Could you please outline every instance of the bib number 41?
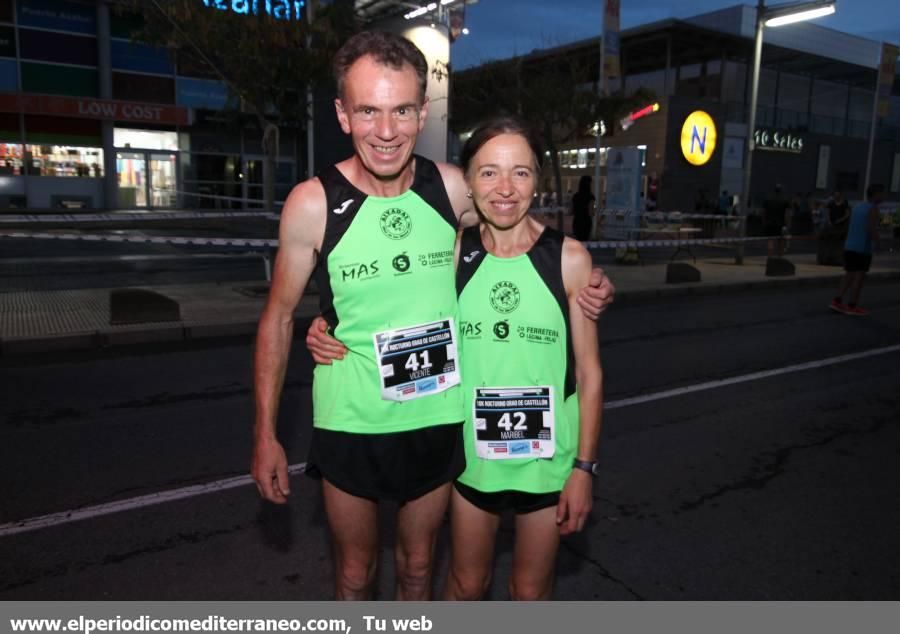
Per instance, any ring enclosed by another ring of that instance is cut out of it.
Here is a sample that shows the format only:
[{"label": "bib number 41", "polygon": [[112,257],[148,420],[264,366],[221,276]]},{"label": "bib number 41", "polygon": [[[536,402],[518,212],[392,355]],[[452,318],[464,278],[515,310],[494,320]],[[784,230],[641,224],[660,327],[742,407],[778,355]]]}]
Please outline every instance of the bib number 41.
[{"label": "bib number 41", "polygon": [[459,384],[460,380],[457,357],[456,337],[456,327],[453,319],[448,319],[374,334],[373,339],[378,367],[380,372],[381,394],[384,400],[406,401],[441,392]]},{"label": "bib number 41", "polygon": [[[410,354],[404,366],[404,368],[410,371],[410,373],[418,372],[420,369],[425,370],[432,368],[432,364],[430,360],[429,350],[424,350],[418,353],[414,353]],[[422,360],[421,365],[419,361],[420,356]]]}]

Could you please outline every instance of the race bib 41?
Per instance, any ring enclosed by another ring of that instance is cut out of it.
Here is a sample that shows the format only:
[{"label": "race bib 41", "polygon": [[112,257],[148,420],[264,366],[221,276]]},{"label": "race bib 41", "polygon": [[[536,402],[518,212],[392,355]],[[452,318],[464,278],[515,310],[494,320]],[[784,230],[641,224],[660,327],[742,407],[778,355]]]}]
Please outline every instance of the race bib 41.
[{"label": "race bib 41", "polygon": [[384,400],[406,401],[441,392],[460,383],[455,324],[452,317],[438,321],[373,334],[377,363],[380,370],[381,393]]}]

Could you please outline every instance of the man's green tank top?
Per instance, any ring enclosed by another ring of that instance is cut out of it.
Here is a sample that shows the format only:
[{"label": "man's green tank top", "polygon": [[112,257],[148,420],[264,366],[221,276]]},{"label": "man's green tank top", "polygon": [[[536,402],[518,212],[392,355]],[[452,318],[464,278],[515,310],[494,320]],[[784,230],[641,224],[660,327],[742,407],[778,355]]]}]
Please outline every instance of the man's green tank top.
[{"label": "man's green tank top", "polygon": [[380,367],[376,360],[373,334],[396,328],[402,328],[448,318],[457,319],[457,303],[454,288],[453,255],[457,221],[436,164],[416,155],[414,184],[398,197],[384,198],[366,195],[351,184],[334,165],[319,176],[326,193],[328,214],[323,244],[315,272],[320,296],[320,308],[335,337],[349,349],[345,358],[330,365],[318,365],[314,371],[313,394],[314,426],[324,429],[356,433],[384,433],[404,431],[463,421],[462,398],[460,387],[402,402],[381,399]]},{"label": "man's green tank top", "polygon": [[[568,302],[563,284],[561,262],[564,235],[547,227],[528,253],[512,258],[500,258],[487,253],[481,240],[479,227],[463,231],[457,275],[457,290],[459,295],[462,384],[466,410],[465,433],[466,470],[459,479],[464,484],[485,492],[513,490],[537,493],[561,491],[571,471],[579,440],[579,412],[574,377],[574,362],[568,318]],[[553,386],[555,430],[555,452],[551,458],[486,459],[477,456],[474,406],[476,388],[524,387],[529,386]]]}]

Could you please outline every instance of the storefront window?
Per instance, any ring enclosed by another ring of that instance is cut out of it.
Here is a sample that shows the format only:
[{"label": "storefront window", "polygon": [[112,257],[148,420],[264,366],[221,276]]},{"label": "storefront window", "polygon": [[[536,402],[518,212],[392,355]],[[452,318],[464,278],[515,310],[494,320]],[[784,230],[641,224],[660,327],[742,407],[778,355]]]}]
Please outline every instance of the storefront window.
[{"label": "storefront window", "polygon": [[587,167],[587,159],[588,153],[587,149],[579,149],[577,157],[577,167],[582,169]]},{"label": "storefront window", "polygon": [[0,175],[21,175],[23,170],[22,149],[22,144],[4,143],[0,143]]},{"label": "storefront window", "polygon": [[27,174],[37,176],[80,177],[101,178],[103,174],[103,150],[99,148],[46,145],[25,145],[24,162]]},{"label": "storefront window", "polygon": [[178,134],[174,132],[121,128],[114,128],[114,144],[117,148],[128,149],[132,148],[139,149],[164,150],[176,151],[179,149],[178,142]]}]

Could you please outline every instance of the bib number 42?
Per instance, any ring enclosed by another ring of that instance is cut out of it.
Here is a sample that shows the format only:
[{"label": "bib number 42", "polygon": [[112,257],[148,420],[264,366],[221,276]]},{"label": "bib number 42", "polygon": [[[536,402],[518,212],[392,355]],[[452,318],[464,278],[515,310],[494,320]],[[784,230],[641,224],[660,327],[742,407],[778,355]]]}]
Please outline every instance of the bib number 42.
[{"label": "bib number 42", "polygon": [[[499,428],[509,431],[513,430],[518,431],[527,431],[526,417],[525,413],[517,411],[514,412],[506,412],[502,414],[497,424]],[[515,423],[513,423],[512,418],[515,418]]]}]

